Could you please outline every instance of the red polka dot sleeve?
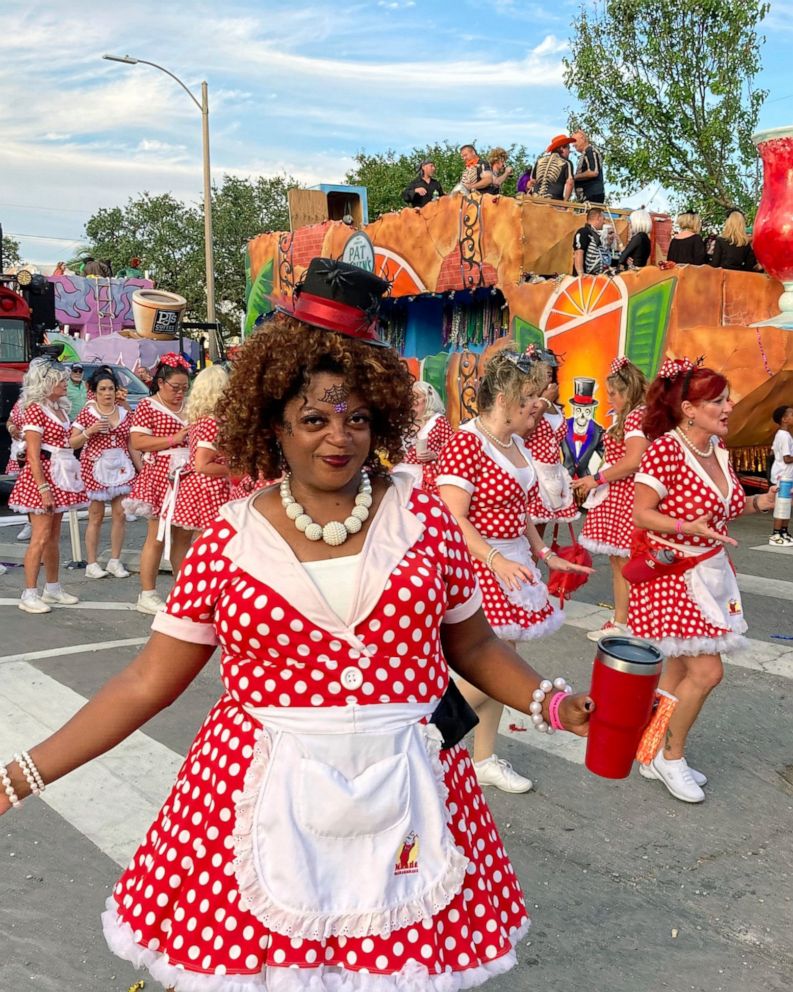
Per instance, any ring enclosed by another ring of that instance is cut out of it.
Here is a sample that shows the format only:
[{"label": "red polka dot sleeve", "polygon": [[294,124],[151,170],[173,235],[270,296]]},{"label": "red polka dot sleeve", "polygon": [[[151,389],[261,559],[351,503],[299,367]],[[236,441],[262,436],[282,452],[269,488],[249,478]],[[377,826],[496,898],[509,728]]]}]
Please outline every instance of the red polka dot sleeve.
[{"label": "red polka dot sleeve", "polygon": [[[443,507],[438,518],[442,528],[441,551],[443,555],[443,572],[447,587],[447,608],[442,623],[459,623],[473,616],[482,607],[482,597],[478,582],[463,533],[454,517]],[[440,500],[433,500],[440,507]]]},{"label": "red polka dot sleeve", "polygon": [[200,420],[190,427],[191,434],[195,431],[196,447],[217,451],[218,423],[214,418],[208,417]]},{"label": "red polka dot sleeve", "polygon": [[650,486],[662,500],[674,485],[675,481],[684,465],[684,457],[679,444],[667,435],[663,435],[650,444],[642,458],[639,469],[635,476],[635,482]]},{"label": "red polka dot sleeve", "polygon": [[76,426],[82,428],[88,428],[94,421],[94,416],[88,411],[88,407],[86,404],[72,423],[72,426]]},{"label": "red polka dot sleeve", "polygon": [[148,435],[153,435],[154,419],[154,411],[147,399],[143,399],[138,405],[132,415],[130,426],[130,432]]},{"label": "red polka dot sleeve", "polygon": [[217,645],[218,639],[214,624],[214,617],[217,604],[236,568],[223,554],[223,550],[233,534],[232,528],[225,520],[219,519],[203,532],[191,546],[185,558],[176,582],[167,600],[165,610],[156,615],[152,624],[152,629],[180,640],[207,645]]},{"label": "red polka dot sleeve", "polygon": [[483,453],[481,443],[474,435],[467,431],[457,431],[445,446],[438,460],[438,473],[436,477],[436,486],[453,485],[463,489],[472,495],[476,488],[479,465]]},{"label": "red polka dot sleeve", "polygon": [[23,432],[32,431],[43,435],[47,423],[47,419],[45,413],[39,405],[34,403],[27,407],[24,413]]},{"label": "red polka dot sleeve", "polygon": [[626,418],[624,425],[624,439],[640,437],[638,438],[645,438],[642,426],[645,410],[645,406],[639,406],[630,413]]}]

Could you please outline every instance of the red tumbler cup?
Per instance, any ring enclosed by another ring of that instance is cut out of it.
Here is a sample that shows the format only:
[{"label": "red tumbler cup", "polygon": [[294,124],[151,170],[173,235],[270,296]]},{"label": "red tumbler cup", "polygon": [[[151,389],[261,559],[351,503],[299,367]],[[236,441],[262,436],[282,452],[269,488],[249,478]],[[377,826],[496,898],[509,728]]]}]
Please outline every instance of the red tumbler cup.
[{"label": "red tumbler cup", "polygon": [[653,704],[662,666],[662,656],[656,647],[641,639],[624,636],[606,636],[599,641],[593,668],[590,694],[596,705],[590,720],[585,763],[590,771],[602,777],[617,779],[628,777],[641,737],[651,717]]}]

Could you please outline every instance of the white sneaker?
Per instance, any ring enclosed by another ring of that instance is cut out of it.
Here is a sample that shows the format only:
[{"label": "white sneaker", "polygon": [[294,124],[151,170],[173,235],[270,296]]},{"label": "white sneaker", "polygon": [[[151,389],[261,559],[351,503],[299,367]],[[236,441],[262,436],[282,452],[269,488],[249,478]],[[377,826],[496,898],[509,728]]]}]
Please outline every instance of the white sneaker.
[{"label": "white sneaker", "polygon": [[6,574],[7,570],[7,569],[5,565],[1,564],[0,565],[0,575]]},{"label": "white sneaker", "polygon": [[793,539],[786,535],[781,533],[775,533],[770,536],[768,541],[769,545],[773,546],[788,547],[793,546]]},{"label": "white sneaker", "polygon": [[[655,770],[652,763],[646,764],[639,763],[639,774],[643,777],[649,780],[658,780],[659,776]],[[701,772],[688,766],[695,783],[701,787],[706,785],[708,781],[707,776]],[[682,761],[687,761],[684,757]]]},{"label": "white sneaker", "polygon": [[508,761],[498,758],[494,753],[488,758],[473,765],[479,785],[492,785],[504,792],[511,793],[524,793],[530,791],[533,787],[533,781],[517,773]]},{"label": "white sneaker", "polygon": [[79,597],[68,593],[61,589],[56,592],[49,591],[45,588],[41,598],[45,604],[70,605],[76,605],[79,601]]},{"label": "white sneaker", "polygon": [[130,573],[119,559],[110,559],[107,564],[106,574],[108,573],[114,577],[119,578],[124,578],[129,577]]},{"label": "white sneaker", "polygon": [[22,611],[33,614],[43,614],[51,612],[51,608],[46,604],[42,598],[37,595],[20,599],[18,607]]},{"label": "white sneaker", "polygon": [[30,523],[26,523],[18,533],[16,537],[16,541],[27,541],[30,539],[32,532],[32,528]]},{"label": "white sneaker", "polygon": [[626,624],[618,623],[610,618],[600,629],[588,632],[586,636],[590,640],[596,642],[602,638],[609,635],[624,635],[631,636],[630,628]]},{"label": "white sneaker", "polygon": [[136,610],[141,613],[154,615],[165,609],[165,603],[159,595],[154,591],[140,592],[136,605]]},{"label": "white sneaker", "polygon": [[138,520],[136,515],[131,513],[125,513],[125,518],[126,522],[132,523]]},{"label": "white sneaker", "polygon": [[657,754],[652,763],[657,776],[675,798],[688,803],[699,803],[705,800],[705,794],[701,787],[697,784],[685,759],[668,760]]},{"label": "white sneaker", "polygon": [[85,574],[86,578],[93,579],[100,579],[107,576],[108,572],[103,569],[96,561],[86,566]]}]

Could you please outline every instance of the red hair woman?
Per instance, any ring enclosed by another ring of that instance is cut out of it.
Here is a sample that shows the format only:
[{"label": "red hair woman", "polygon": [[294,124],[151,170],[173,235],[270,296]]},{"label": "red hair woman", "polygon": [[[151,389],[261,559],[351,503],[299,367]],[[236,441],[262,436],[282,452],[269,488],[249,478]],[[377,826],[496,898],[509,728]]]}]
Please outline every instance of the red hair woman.
[{"label": "red hair woman", "polygon": [[748,501],[731,466],[724,442],[733,406],[726,377],[715,371],[683,359],[666,361],[648,391],[643,429],[650,442],[635,478],[634,524],[646,533],[635,543],[631,566],[650,561],[645,575],[633,575],[628,623],[635,635],[653,641],[667,658],[660,687],[678,698],[663,747],[650,764],[639,769],[645,777],[660,779],[672,795],[687,803],[703,802],[706,777],[688,766],[685,756],[687,737],[706,699],[723,677],[722,653],[745,647],[745,624],[737,581],[724,547],[738,543],[728,534],[727,523],[738,516],[771,510],[774,504],[774,489]]}]

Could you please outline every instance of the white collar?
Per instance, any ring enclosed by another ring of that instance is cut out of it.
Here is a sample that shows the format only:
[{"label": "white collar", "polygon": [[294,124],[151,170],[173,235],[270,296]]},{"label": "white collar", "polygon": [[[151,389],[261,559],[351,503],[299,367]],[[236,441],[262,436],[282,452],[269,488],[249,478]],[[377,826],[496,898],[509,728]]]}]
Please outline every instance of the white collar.
[{"label": "white collar", "polygon": [[[90,411],[97,419],[101,419],[103,415],[100,410],[95,400],[91,400],[87,405]],[[128,415],[128,410],[124,407],[116,404],[116,410],[119,415],[119,420],[116,426],[120,426]]]},{"label": "white collar", "polygon": [[526,461],[526,466],[516,466],[505,457],[504,452],[499,450],[488,438],[476,424],[474,419],[461,426],[459,430],[474,434],[482,443],[487,456],[497,463],[499,467],[509,474],[526,493],[531,489],[536,479],[531,452],[520,435],[513,433],[512,438],[519,452]]},{"label": "white collar", "polygon": [[68,415],[64,413],[65,420],[60,418],[55,412],[49,404],[46,401],[39,404],[37,404],[47,417],[57,424],[60,428],[67,429],[71,426],[71,421]]},{"label": "white collar", "polygon": [[[176,413],[165,406],[164,404],[157,400],[156,395],[152,395],[146,398],[152,405],[156,407],[164,413],[177,421],[184,426],[187,426],[187,422],[180,414]],[[181,409],[184,410],[184,404],[183,402]]]},{"label": "white collar", "polygon": [[722,492],[687,445],[673,431],[669,431],[668,436],[673,437],[683,452],[685,461],[700,479],[714,491],[718,498],[726,505],[731,501],[734,489],[734,485],[729,463],[729,455],[727,449],[720,445],[716,436],[711,437],[717,461],[721,468],[727,484],[727,492],[726,497]]},{"label": "white collar", "polygon": [[329,606],[287,543],[253,505],[261,490],[244,499],[225,504],[219,512],[237,531],[224,548],[224,556],[245,572],[279,593],[288,602],[299,605],[299,612],[310,622],[362,650],[363,642],[352,630],[369,616],[379,600],[393,570],[423,534],[425,524],[407,508],[415,483],[412,473],[396,470],[390,476],[391,482],[369,527],[358,564],[349,625],[344,623]]}]

